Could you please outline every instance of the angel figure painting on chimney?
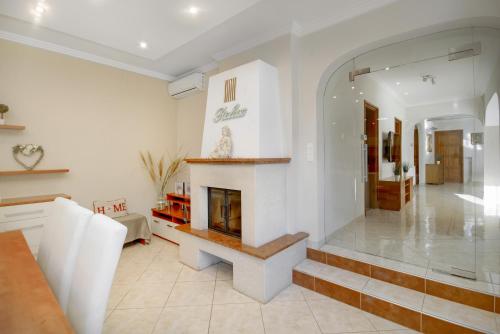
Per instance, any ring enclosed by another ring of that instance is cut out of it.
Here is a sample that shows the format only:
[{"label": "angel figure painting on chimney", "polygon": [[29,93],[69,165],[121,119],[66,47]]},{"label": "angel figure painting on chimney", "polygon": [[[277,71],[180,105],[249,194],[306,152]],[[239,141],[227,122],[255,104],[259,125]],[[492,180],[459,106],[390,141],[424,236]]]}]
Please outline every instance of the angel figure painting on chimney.
[{"label": "angel figure painting on chimney", "polygon": [[231,131],[229,127],[227,126],[223,126],[222,129],[222,135],[217,145],[214,149],[210,154],[210,158],[214,159],[229,158],[232,156],[232,146]]}]

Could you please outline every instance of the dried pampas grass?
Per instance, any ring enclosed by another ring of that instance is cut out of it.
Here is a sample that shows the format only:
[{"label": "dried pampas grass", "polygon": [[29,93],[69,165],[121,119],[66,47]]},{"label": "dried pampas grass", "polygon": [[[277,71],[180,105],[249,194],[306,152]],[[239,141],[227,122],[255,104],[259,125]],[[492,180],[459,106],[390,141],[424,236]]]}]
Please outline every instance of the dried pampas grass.
[{"label": "dried pampas grass", "polygon": [[171,158],[168,160],[170,161],[165,171],[164,155],[156,164],[150,152],[146,150],[146,154],[140,152],[141,160],[149,175],[154,184],[159,188],[160,195],[164,197],[169,183],[172,179],[175,176],[184,168],[185,164],[184,159],[187,157],[183,154],[177,153]]}]

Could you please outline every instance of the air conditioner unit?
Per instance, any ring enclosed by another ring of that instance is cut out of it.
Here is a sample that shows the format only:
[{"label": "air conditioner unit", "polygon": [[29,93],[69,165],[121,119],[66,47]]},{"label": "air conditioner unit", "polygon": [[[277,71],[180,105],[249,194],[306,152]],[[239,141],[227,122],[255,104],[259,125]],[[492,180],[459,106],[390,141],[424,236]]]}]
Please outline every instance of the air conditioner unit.
[{"label": "air conditioner unit", "polygon": [[202,91],[204,87],[204,73],[193,73],[172,82],[168,86],[168,90],[170,95],[175,98],[182,98],[187,96],[196,92]]}]

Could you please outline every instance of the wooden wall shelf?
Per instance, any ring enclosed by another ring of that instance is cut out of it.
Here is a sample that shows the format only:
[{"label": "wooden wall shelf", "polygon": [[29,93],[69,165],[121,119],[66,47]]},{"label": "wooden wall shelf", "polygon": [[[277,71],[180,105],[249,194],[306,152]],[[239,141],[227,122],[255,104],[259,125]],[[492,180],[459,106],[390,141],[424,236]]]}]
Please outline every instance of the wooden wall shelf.
[{"label": "wooden wall shelf", "polygon": [[2,124],[1,126],[0,124],[0,129],[11,130],[24,130],[26,127],[22,125],[14,125]]},{"label": "wooden wall shelf", "polygon": [[289,163],[291,160],[291,158],[286,157],[284,158],[232,158],[224,159],[202,158],[188,158],[184,160],[190,164],[255,164],[280,164]]},{"label": "wooden wall shelf", "polygon": [[0,176],[13,176],[28,175],[49,174],[53,174],[68,173],[70,169],[48,169],[46,170],[18,170],[4,171],[0,171]]},{"label": "wooden wall shelf", "polygon": [[12,198],[5,198],[0,200],[0,207],[4,207],[11,206],[31,204],[49,202],[53,201],[56,197],[63,197],[71,200],[71,196],[63,193],[57,193],[59,194],[54,194],[42,195],[22,197]]}]

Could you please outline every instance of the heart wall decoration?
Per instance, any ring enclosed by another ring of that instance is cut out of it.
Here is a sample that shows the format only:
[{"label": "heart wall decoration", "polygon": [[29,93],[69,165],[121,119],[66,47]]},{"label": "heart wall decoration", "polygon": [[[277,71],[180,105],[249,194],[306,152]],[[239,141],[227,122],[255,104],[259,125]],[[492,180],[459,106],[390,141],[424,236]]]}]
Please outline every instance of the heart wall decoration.
[{"label": "heart wall decoration", "polygon": [[[12,148],[13,157],[22,167],[28,170],[33,170],[40,162],[44,156],[44,151],[42,146],[33,144],[28,144],[24,145],[17,145]],[[30,166],[29,162],[23,162],[22,157],[30,158],[34,157],[38,152],[39,156],[34,160],[32,159],[33,162]]]}]

